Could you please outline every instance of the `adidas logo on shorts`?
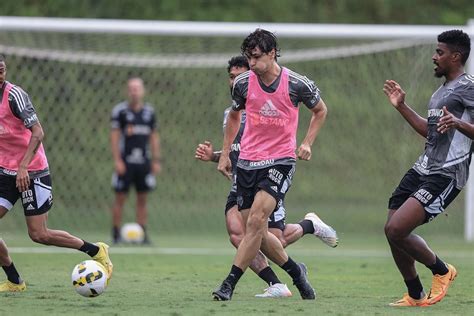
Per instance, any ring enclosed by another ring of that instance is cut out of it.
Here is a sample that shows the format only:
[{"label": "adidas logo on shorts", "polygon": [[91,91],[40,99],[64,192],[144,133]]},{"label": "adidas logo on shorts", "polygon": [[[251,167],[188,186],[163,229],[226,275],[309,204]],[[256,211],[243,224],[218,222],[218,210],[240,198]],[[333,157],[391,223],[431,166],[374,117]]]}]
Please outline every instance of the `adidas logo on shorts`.
[{"label": "adidas logo on shorts", "polygon": [[29,204],[26,209],[26,210],[31,211],[31,210],[35,210],[35,207],[31,204]]}]

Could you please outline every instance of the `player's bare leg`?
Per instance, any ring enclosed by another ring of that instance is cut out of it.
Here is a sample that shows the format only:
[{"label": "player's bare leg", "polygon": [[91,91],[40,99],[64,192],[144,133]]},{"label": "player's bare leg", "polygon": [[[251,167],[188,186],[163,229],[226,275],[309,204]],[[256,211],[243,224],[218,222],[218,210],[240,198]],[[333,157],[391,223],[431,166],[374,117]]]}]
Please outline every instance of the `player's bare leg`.
[{"label": "player's bare leg", "polygon": [[99,242],[95,244],[85,241],[65,231],[48,229],[47,224],[48,212],[40,215],[30,216],[26,216],[26,220],[29,237],[35,242],[46,245],[76,249],[85,253],[103,265],[106,269],[108,273],[109,280],[112,274],[113,266],[108,254],[108,247],[105,243]]},{"label": "player's bare leg", "polygon": [[[389,238],[387,237],[388,242],[392,253],[393,258],[400,272],[405,280],[411,280],[417,277],[417,272],[415,266],[415,259],[406,252],[401,248],[399,248],[396,244],[391,242]],[[389,210],[389,214],[388,216],[387,223],[388,223],[393,214],[397,211],[395,210]]]},{"label": "player's bare leg", "polygon": [[143,229],[145,234],[143,243],[145,244],[149,244],[150,242],[147,232],[147,226],[146,228],[147,220],[147,196],[148,196],[147,192],[137,192],[136,207],[136,221]]},{"label": "player's bare leg", "polygon": [[246,223],[246,233],[238,249],[234,261],[234,265],[245,271],[257,254],[260,248],[264,234],[268,234],[267,227],[267,221],[270,214],[275,209],[276,203],[275,199],[269,194],[263,191],[259,191],[256,195],[253,203],[250,209]]},{"label": "player's bare leg", "polygon": [[[243,223],[243,218],[238,210],[237,205],[229,209],[226,215],[226,225],[229,236],[230,241],[232,245],[236,248],[238,248],[245,234],[245,227]],[[268,266],[268,262],[266,258],[260,250],[256,257],[252,261],[249,267],[257,274]]]},{"label": "player's bare leg", "polygon": [[144,226],[146,225],[147,221],[147,193],[145,192],[137,192],[136,209],[136,221],[139,225]]},{"label": "player's bare leg", "polygon": [[[3,269],[7,277],[7,280],[3,282],[0,282],[0,292],[15,292],[24,291],[26,288],[26,284],[21,278],[12,260],[9,255],[7,247],[4,241],[0,238],[0,265]],[[0,207],[0,213],[2,208]]]},{"label": "player's bare leg", "polygon": [[[395,262],[408,288],[410,298],[423,301],[419,305],[433,304],[442,299],[446,293],[449,286],[456,276],[456,269],[440,260],[427,244],[424,239],[417,235],[412,233],[413,230],[424,223],[426,216],[424,208],[419,201],[414,198],[410,197],[397,211],[389,210],[389,217],[385,226],[385,233],[389,242]],[[422,263],[432,271],[433,275],[432,286],[429,297],[426,297],[415,267],[415,261]],[[391,305],[398,306],[397,303],[403,301],[403,299]]]},{"label": "player's bare leg", "polygon": [[51,245],[75,249],[79,249],[83,245],[84,241],[79,238],[72,235],[65,231],[57,230],[52,230],[47,228],[47,224],[48,213],[32,216],[26,216],[26,221],[29,235],[31,239],[35,242],[46,245]]},{"label": "player's bare leg", "polygon": [[[7,277],[6,281],[0,283],[0,292],[13,292],[24,291],[26,288],[25,282],[21,278],[10,256],[9,255],[7,247],[3,239],[0,239],[0,265],[3,269]],[[9,211],[4,207],[0,205],[0,219]]]},{"label": "player's bare leg", "polygon": [[12,261],[9,255],[7,247],[3,239],[0,239],[0,264],[2,267],[5,266],[9,266],[12,262]]},{"label": "player's bare leg", "polygon": [[120,239],[120,228],[122,220],[123,209],[125,202],[127,198],[127,193],[125,192],[116,192],[115,194],[115,198],[111,209],[112,215],[112,221],[113,229],[112,233],[113,241],[114,243],[118,243]]},{"label": "player's bare leg", "polygon": [[215,300],[230,300],[232,296],[234,288],[238,281],[257,254],[261,245],[263,234],[267,233],[267,218],[274,209],[276,204],[275,199],[265,192],[259,191],[256,195],[253,203],[250,209],[242,210],[245,226],[245,234],[237,250],[237,253],[234,259],[234,263],[229,274],[219,287],[212,294]]},{"label": "player's bare leg", "polygon": [[268,232],[268,226],[267,221],[269,216],[276,206],[275,198],[261,189],[256,195],[250,211],[244,210],[244,223],[246,220],[246,233],[237,251],[234,263],[228,276],[217,290],[213,292],[214,299],[219,300],[230,300],[232,296],[233,290],[236,284],[257,253],[261,246],[262,251],[266,256],[279,265],[291,276],[303,299],[314,299],[316,294],[307,280],[306,273],[306,267],[301,264],[299,265],[289,258],[277,237]]},{"label": "player's bare leg", "polygon": [[277,264],[289,274],[293,278],[293,283],[298,289],[302,298],[305,299],[315,299],[315,292],[310,283],[308,283],[306,266],[302,263],[295,263],[286,253],[280,241],[276,236],[269,232],[262,238],[261,250],[268,258]]},{"label": "player's bare leg", "polygon": [[[289,297],[293,295],[286,285],[281,282],[273,270],[268,264],[268,260],[259,249],[257,256],[250,263],[250,269],[256,273],[261,279],[265,281],[268,285],[263,294],[257,294],[256,297],[265,298],[272,298]],[[237,249],[244,236],[245,232],[244,220],[242,214],[238,210],[236,205],[229,209],[226,214],[226,225],[230,240],[230,241]]]},{"label": "player's bare leg", "polygon": [[264,254],[273,262],[280,266],[284,264],[284,263],[288,261],[288,256],[281,243],[279,239],[273,234],[267,231],[266,230],[264,237],[262,238],[261,249]]},{"label": "player's bare leg", "polygon": [[[412,233],[415,228],[423,224],[425,220],[425,211],[422,205],[414,198],[409,198],[388,220],[385,226],[385,233],[390,243],[403,250],[415,260],[426,265],[429,265],[434,263],[436,259],[436,255],[428,246],[422,238]],[[405,265],[412,265],[414,262],[406,262]],[[403,256],[399,258],[402,260]]]},{"label": "player's bare leg", "polygon": [[303,228],[298,224],[286,224],[284,229],[283,231],[277,228],[269,228],[268,230],[279,239],[283,247],[285,248],[291,244],[292,244],[300,239],[303,235]]}]

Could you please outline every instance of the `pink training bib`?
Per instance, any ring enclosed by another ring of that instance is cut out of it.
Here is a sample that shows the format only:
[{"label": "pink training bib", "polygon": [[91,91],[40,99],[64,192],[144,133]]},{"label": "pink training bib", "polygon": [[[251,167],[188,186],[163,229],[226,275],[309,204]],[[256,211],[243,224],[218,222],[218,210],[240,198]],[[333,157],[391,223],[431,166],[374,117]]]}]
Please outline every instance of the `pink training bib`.
[{"label": "pink training bib", "polygon": [[296,134],[298,122],[298,107],[292,103],[289,94],[289,81],[288,70],[282,66],[282,72],[278,89],[272,93],[265,92],[261,87],[258,81],[257,75],[250,70],[246,105],[245,103],[246,117],[246,125],[241,142],[241,147],[240,158],[245,160],[256,161],[269,159],[292,158],[296,158]]},{"label": "pink training bib", "polygon": [[[10,108],[8,98],[9,93],[13,86],[13,85],[6,81],[6,84],[1,101],[0,108],[0,167],[11,170],[16,171],[18,170],[19,165],[25,154],[31,137],[31,131],[25,127],[22,121],[13,114]],[[42,143],[28,167],[28,171],[39,171],[47,168],[48,164]]]}]

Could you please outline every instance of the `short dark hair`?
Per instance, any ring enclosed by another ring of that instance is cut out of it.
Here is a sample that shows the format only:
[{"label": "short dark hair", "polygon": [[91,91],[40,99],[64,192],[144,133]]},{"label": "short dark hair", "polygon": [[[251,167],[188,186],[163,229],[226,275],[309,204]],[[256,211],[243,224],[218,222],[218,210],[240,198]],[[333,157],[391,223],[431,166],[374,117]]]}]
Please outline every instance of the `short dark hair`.
[{"label": "short dark hair", "polygon": [[243,56],[233,56],[228,62],[227,72],[229,73],[232,67],[241,67],[245,68],[250,69],[248,62],[248,60]]},{"label": "short dark hair", "polygon": [[244,55],[249,55],[252,50],[258,46],[263,53],[268,53],[275,49],[275,60],[277,60],[277,57],[280,57],[280,49],[278,45],[276,36],[272,32],[262,29],[258,28],[246,37],[243,42],[241,46],[241,53]]},{"label": "short dark hair", "polygon": [[469,35],[465,33],[461,30],[448,30],[438,35],[438,42],[445,43],[452,52],[459,52],[461,55],[461,61],[464,66],[469,56],[470,52],[470,48],[471,44]]},{"label": "short dark hair", "polygon": [[5,60],[6,60],[4,55],[0,54],[0,62],[5,62]]}]

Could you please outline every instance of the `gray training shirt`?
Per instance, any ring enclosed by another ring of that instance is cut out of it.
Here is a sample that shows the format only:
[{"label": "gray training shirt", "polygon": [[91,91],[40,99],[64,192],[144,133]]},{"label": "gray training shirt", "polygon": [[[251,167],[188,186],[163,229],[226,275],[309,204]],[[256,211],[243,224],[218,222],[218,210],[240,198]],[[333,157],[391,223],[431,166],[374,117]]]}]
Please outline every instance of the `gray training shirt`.
[{"label": "gray training shirt", "polygon": [[469,169],[469,165],[473,149],[473,141],[461,132],[455,129],[451,129],[442,135],[437,131],[439,119],[443,116],[443,106],[445,106],[454,116],[472,124],[474,123],[474,75],[464,74],[454,80],[440,86],[436,92],[432,95],[428,107],[428,133],[424,152],[418,159],[413,168],[418,172],[425,175],[430,174],[439,174],[447,176],[456,180],[458,189],[462,189],[465,185],[467,181]]}]

